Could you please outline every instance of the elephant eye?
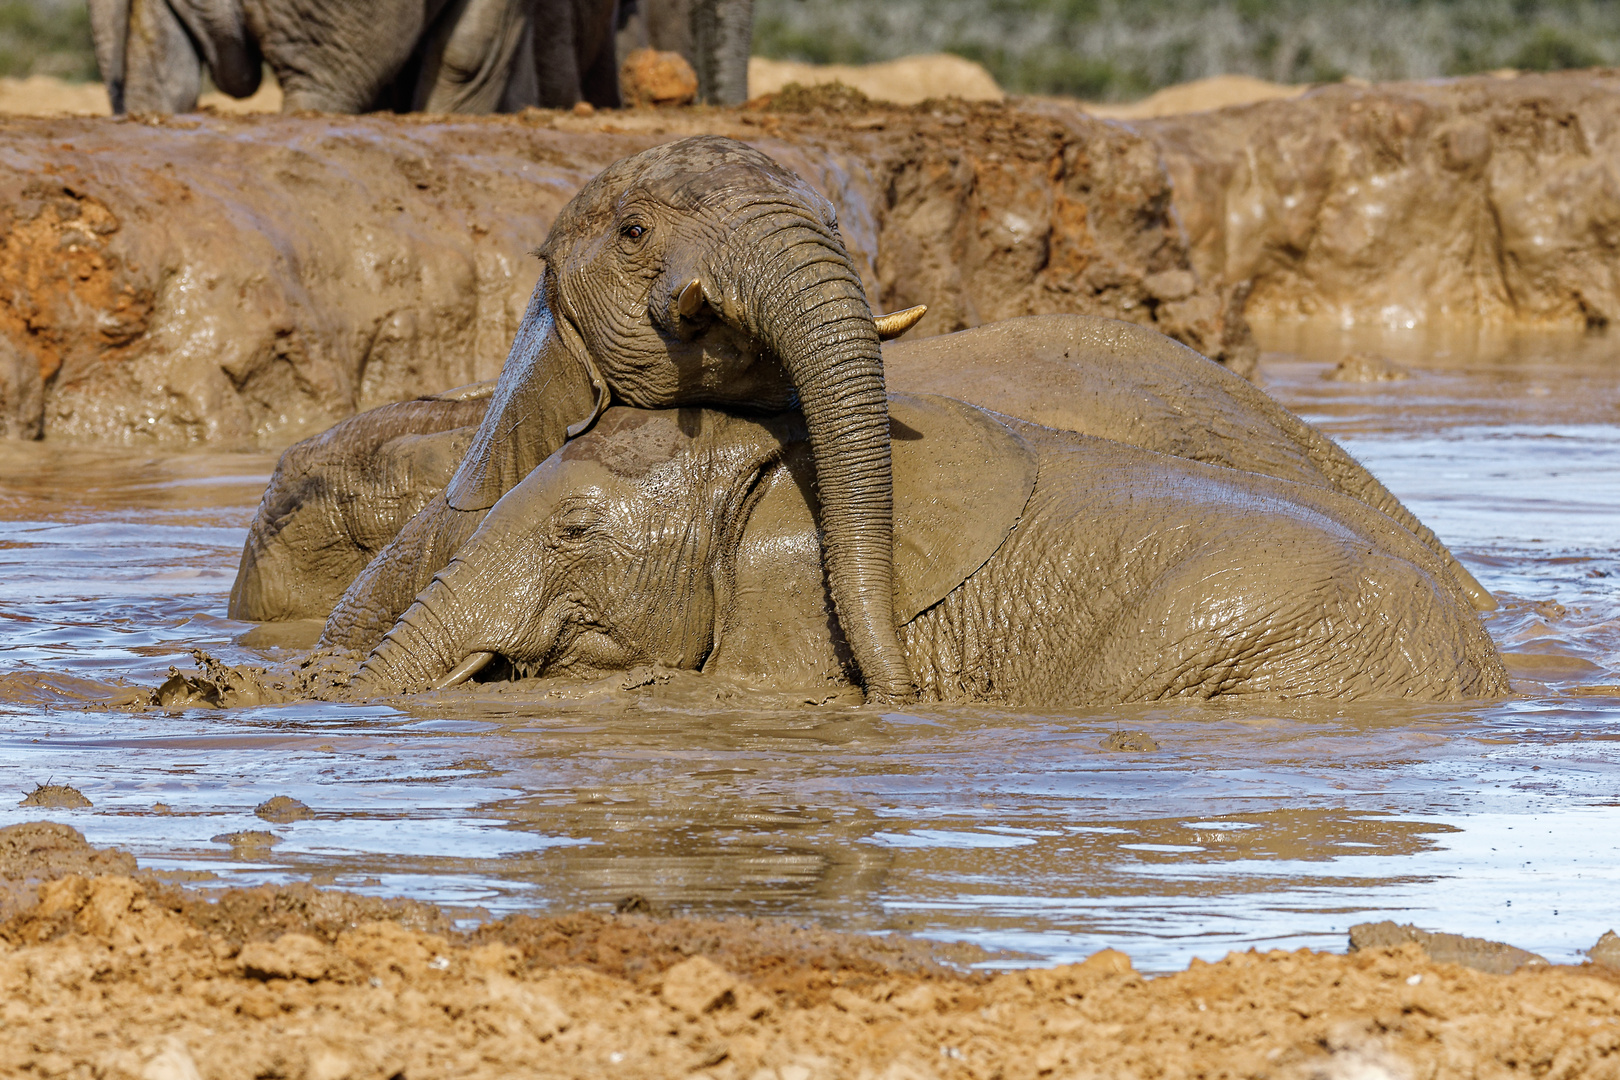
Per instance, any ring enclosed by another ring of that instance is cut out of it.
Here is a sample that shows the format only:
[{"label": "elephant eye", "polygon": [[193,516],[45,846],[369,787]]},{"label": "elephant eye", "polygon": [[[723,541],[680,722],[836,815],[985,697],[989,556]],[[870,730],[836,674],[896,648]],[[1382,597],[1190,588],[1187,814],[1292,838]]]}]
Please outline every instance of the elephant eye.
[{"label": "elephant eye", "polygon": [[621,235],[629,239],[635,240],[641,238],[647,230],[646,227],[638,223],[633,223],[625,226],[621,229]]},{"label": "elephant eye", "polygon": [[600,519],[600,514],[592,508],[575,508],[563,515],[557,523],[557,535],[564,540],[579,540],[588,536]]}]

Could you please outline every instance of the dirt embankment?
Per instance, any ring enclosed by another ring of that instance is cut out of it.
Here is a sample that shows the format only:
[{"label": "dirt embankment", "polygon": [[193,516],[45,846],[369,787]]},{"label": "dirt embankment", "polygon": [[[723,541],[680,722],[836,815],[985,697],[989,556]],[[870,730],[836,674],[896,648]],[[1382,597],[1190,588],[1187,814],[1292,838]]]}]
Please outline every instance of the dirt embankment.
[{"label": "dirt embankment", "polygon": [[128,855],[93,851],[67,826],[39,822],[0,830],[0,1060],[19,1075],[161,1078],[272,1076],[292,1078],[676,1076],[786,1080],[1184,1076],[1365,1077],[1620,1076],[1620,971],[1600,965],[1526,968],[1507,976],[1430,962],[1415,943],[1340,956],[1306,951],[1237,954],[1169,976],[1144,979],[1118,951],[1054,969],[991,974],[950,967],[923,943],[852,936],[758,920],[711,921],[631,915],[515,916],[462,935],[437,908],[294,886],[200,894],[132,876]]},{"label": "dirt embankment", "polygon": [[1193,246],[1195,266],[1202,280],[1253,283],[1246,310],[1256,320],[1312,318],[1400,327],[1441,320],[1556,327],[1606,326],[1620,318],[1620,71],[1591,71],[1503,78],[1485,76],[1440,82],[1325,86],[1296,99],[1134,123],[1159,147],[1173,180],[1176,208]]},{"label": "dirt embankment", "polygon": [[875,301],[887,309],[924,301],[934,308],[917,333],[938,333],[1026,312],[1073,311],[1115,315],[1156,325],[1208,353],[1246,363],[1254,353],[1244,325],[1221,290],[1197,283],[1170,208],[1170,190],[1152,145],[1135,133],[1073,113],[1037,114],[997,104],[910,109],[853,103],[836,94],[809,94],[802,112],[688,110],[588,116],[538,112],[508,119],[189,117],[166,120],[14,119],[0,127],[0,419],[10,433],[277,445],[368,406],[495,375],[540,266],[528,256],[572,191],[607,163],[664,140],[709,130],[750,139],[820,186],[836,204]]},{"label": "dirt embankment", "polygon": [[78,118],[10,120],[0,126],[0,431],[178,443],[201,441],[274,447],[372,405],[492,376],[498,369],[540,266],[527,257],[573,190],[608,162],[664,140],[710,131],[750,140],[802,173],[833,200],[877,307],[931,306],[915,335],[941,333],[1028,313],[1074,312],[1120,317],[1153,326],[1242,371],[1257,353],[1246,319],[1314,318],[1405,327],[1436,319],[1532,326],[1603,326],[1620,315],[1620,74],[1578,73],[1318,89],[1299,98],[1129,123],[1098,121],[1073,104],[1031,100],[887,107],[834,87],[792,91],[740,110],[646,110],[588,116],[549,112],[483,119],[192,116],[159,122]]}]

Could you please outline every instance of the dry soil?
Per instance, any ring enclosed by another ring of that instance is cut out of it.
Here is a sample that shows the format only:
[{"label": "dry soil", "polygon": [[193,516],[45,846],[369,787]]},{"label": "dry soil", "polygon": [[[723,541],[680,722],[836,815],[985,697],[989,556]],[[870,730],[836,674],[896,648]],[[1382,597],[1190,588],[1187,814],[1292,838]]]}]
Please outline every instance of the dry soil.
[{"label": "dry soil", "polygon": [[129,855],[94,851],[70,827],[37,822],[0,831],[0,1065],[6,1075],[181,1080],[192,1077],[686,1077],[810,1080],[815,1078],[1260,1077],[1620,1077],[1620,971],[1600,965],[1524,968],[1505,976],[1430,961],[1416,943],[1339,955],[1301,952],[1239,953],[1168,976],[1143,977],[1124,954],[1106,950],[1075,966],[1013,971],[966,970],[923,942],[844,935],[767,920],[716,921],[604,913],[513,917],[460,933],[437,908],[296,886],[202,894],[135,875]]}]

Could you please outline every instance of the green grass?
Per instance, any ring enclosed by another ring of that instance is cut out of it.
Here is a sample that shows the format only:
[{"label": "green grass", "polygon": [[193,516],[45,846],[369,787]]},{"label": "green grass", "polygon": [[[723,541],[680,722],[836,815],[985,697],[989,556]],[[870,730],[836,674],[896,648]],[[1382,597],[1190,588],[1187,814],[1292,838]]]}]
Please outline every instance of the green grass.
[{"label": "green grass", "polygon": [[51,75],[72,80],[93,81],[99,78],[93,54],[87,5],[81,0],[0,0],[0,76],[24,77],[35,74]]},{"label": "green grass", "polygon": [[1106,100],[1131,99],[1166,85],[1222,73],[1244,73],[1281,82],[1323,82],[1354,76],[1372,80],[1427,78],[1507,68],[1542,70],[1620,64],[1620,2],[1613,0],[1173,0],[756,0],[756,54],[818,62],[865,63],[917,52],[947,51],[980,61],[1008,88],[1019,92],[1072,94]]}]

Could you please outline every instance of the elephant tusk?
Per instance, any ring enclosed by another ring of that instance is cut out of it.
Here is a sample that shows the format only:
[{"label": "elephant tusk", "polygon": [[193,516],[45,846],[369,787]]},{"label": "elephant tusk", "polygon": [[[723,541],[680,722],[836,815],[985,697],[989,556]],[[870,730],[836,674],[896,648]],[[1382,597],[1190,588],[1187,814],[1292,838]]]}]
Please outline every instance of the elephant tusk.
[{"label": "elephant tusk", "polygon": [[880,340],[889,340],[899,337],[921,320],[928,310],[927,305],[919,305],[910,308],[879,316],[874,319]]},{"label": "elephant tusk", "polygon": [[443,678],[433,685],[432,689],[437,690],[458,685],[466,681],[483,669],[495,658],[496,653],[481,651],[469,655]]},{"label": "elephant tusk", "polygon": [[693,278],[678,294],[676,303],[677,311],[682,317],[691,318],[697,314],[701,307],[704,299],[702,285],[699,279]]}]

